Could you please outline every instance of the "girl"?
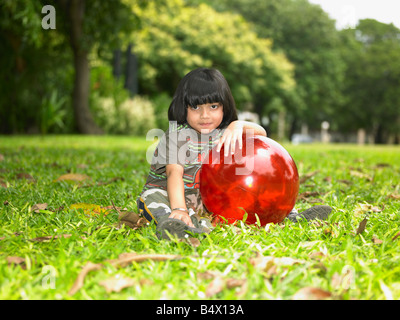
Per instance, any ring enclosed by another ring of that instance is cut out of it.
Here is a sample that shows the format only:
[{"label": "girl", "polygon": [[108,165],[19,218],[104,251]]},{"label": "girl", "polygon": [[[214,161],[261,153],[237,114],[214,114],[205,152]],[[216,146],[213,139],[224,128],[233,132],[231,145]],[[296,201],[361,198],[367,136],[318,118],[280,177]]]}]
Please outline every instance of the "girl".
[{"label": "girl", "polygon": [[190,72],[180,81],[168,110],[169,128],[162,137],[154,152],[148,178],[142,192],[137,201],[139,212],[143,214],[149,222],[154,220],[157,225],[157,234],[159,238],[169,239],[169,233],[178,237],[188,236],[187,231],[194,233],[205,233],[210,231],[211,225],[209,220],[200,216],[204,211],[199,190],[199,172],[202,161],[211,149],[216,145],[218,152],[224,144],[225,153],[234,152],[236,147],[242,148],[242,134],[267,136],[266,131],[258,124],[238,120],[235,103],[229,85],[221,73],[214,69],[199,68]]}]

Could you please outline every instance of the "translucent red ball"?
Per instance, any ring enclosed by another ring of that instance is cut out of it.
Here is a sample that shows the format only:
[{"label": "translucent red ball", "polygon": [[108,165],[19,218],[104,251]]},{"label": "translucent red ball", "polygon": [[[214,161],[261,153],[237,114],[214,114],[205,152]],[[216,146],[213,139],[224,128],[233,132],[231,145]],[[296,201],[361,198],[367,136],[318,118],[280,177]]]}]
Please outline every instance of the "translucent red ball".
[{"label": "translucent red ball", "polygon": [[218,153],[215,148],[209,152],[208,156],[203,163],[200,174],[200,190],[203,202],[206,207],[217,219],[230,223],[243,219],[246,213],[246,223],[253,224],[257,222],[257,215],[261,225],[269,223],[279,223],[287,216],[294,207],[299,189],[299,178],[296,165],[290,154],[277,142],[269,138],[261,136],[254,136],[243,139],[242,149],[236,148],[236,152],[232,155],[224,156],[224,147]]}]

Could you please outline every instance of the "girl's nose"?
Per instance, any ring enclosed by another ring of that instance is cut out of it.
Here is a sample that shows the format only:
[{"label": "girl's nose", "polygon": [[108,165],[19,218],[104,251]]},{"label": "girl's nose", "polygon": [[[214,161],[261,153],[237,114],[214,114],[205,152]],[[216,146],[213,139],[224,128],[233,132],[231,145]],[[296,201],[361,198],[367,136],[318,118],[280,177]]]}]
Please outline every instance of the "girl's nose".
[{"label": "girl's nose", "polygon": [[208,110],[207,108],[201,108],[201,118],[207,118],[209,117]]}]

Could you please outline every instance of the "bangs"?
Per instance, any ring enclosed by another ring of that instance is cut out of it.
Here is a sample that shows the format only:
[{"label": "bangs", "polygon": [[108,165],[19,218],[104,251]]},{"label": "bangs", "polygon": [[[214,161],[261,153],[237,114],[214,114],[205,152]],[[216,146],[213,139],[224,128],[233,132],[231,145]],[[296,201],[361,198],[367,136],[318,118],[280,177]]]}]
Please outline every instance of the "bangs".
[{"label": "bangs", "polygon": [[218,82],[213,79],[214,78],[209,77],[208,79],[204,79],[200,78],[194,79],[189,83],[186,89],[186,94],[184,100],[185,106],[195,106],[210,103],[220,103],[224,104],[224,97],[223,90]]}]

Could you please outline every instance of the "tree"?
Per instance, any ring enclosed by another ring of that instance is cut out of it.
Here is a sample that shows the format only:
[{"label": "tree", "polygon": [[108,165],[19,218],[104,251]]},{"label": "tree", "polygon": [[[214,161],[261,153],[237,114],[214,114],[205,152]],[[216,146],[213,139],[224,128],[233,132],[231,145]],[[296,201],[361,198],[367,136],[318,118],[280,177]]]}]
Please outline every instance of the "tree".
[{"label": "tree", "polygon": [[166,3],[162,6],[150,2],[146,9],[135,8],[135,12],[141,20],[142,28],[132,33],[129,41],[132,41],[140,62],[140,92],[150,95],[155,95],[161,92],[166,92],[172,95],[180,79],[189,71],[198,67],[214,67],[220,69],[229,82],[236,101],[240,109],[244,109],[246,103],[254,103],[259,95],[263,98],[263,103],[268,104],[273,97],[283,96],[293,88],[295,84],[293,80],[293,66],[282,53],[272,52],[272,42],[268,39],[260,39],[243,18],[236,14],[217,12],[206,4],[201,4],[195,7],[186,6],[182,0],[173,0]]},{"label": "tree", "polygon": [[[340,105],[342,97],[340,95],[344,69],[344,64],[338,52],[339,38],[334,22],[319,6],[311,4],[306,0],[222,0],[218,1],[207,1],[220,11],[227,10],[241,14],[246,20],[253,24],[253,28],[259,37],[273,39],[273,50],[282,51],[295,66],[295,72],[296,90],[283,98],[283,102],[292,121],[292,132],[302,122],[314,128],[320,128],[321,121],[326,120],[334,115],[334,110]],[[195,4],[204,1],[200,0],[186,0],[190,3]]]},{"label": "tree", "polygon": [[[132,3],[142,7],[146,1],[138,0],[58,0],[53,3],[56,10],[56,30],[43,30],[41,23],[43,17],[42,8],[49,3],[44,0],[39,1],[21,0],[2,0],[0,4],[0,52],[2,56],[0,60],[0,73],[2,77],[0,100],[0,113],[1,131],[5,133],[35,131],[43,125],[39,116],[50,104],[51,97],[58,97],[64,102],[62,106],[64,114],[74,114],[75,130],[82,133],[98,133],[102,131],[94,124],[89,104],[89,83],[91,54],[107,59],[113,50],[121,45],[121,34],[129,32],[138,27],[139,21],[129,8]],[[71,104],[71,111],[66,105]]]},{"label": "tree", "polygon": [[105,0],[101,1],[91,0],[58,0],[58,4],[61,9],[64,21],[63,32],[68,36],[73,55],[75,75],[72,101],[76,124],[79,132],[87,134],[98,134],[103,132],[95,123],[91,114],[89,103],[89,88],[90,70],[89,55],[94,46],[99,45],[99,50],[108,50],[119,45],[118,36],[121,32],[126,32],[130,31],[137,26],[138,22],[130,11],[126,1],[117,1]]},{"label": "tree", "polygon": [[400,30],[392,24],[384,24],[372,19],[366,19],[360,21],[356,28],[341,31],[342,43],[342,54],[347,64],[344,94],[346,98],[341,110],[348,116],[341,118],[341,129],[345,130],[350,126],[365,129],[373,135],[376,143],[383,143],[387,141],[390,135],[399,137],[400,131],[400,97],[397,92],[400,85]]}]

